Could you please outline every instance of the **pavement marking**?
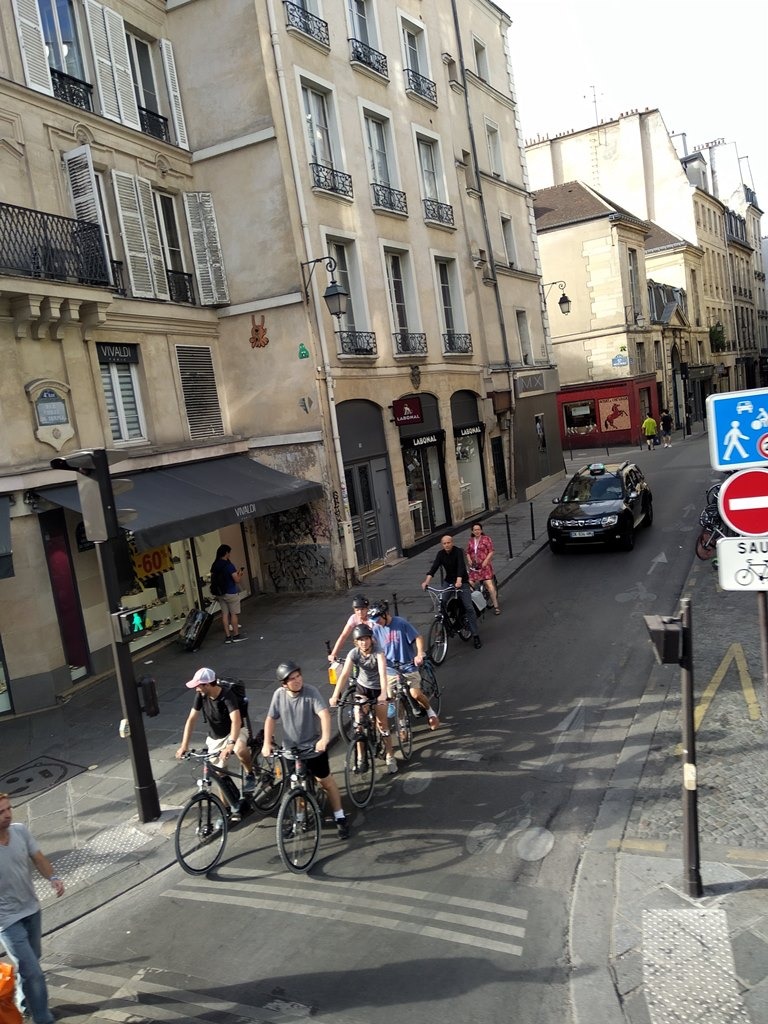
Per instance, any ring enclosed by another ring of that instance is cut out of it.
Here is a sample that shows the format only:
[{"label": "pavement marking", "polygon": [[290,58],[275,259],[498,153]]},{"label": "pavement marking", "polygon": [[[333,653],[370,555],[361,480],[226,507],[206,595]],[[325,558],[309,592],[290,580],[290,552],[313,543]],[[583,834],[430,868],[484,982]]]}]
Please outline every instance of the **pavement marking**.
[{"label": "pavement marking", "polygon": [[[132,826],[122,825],[103,829],[82,846],[54,859],[57,872],[64,880],[66,886],[71,889],[74,885],[104,871],[106,867],[118,863],[151,840],[151,836]],[[38,876],[35,879],[35,889],[41,903],[48,904],[55,902],[55,897],[48,882]]]},{"label": "pavement marking", "polygon": [[726,859],[743,862],[744,861],[755,861],[768,862],[768,850],[753,849],[745,848],[731,848],[726,851]]},{"label": "pavement marking", "polygon": [[751,1019],[739,991],[726,914],[723,909],[689,909],[685,910],[644,910],[642,915],[644,992],[651,1024],[678,1024],[682,1021],[695,1021],[699,1024],[749,1024]]},{"label": "pavement marking", "polygon": [[666,853],[668,846],[667,842],[641,839],[611,839],[606,844],[607,848],[621,850],[636,850],[645,852]]},{"label": "pavement marking", "polygon": [[578,732],[584,733],[586,726],[586,716],[584,706],[584,700],[582,697],[568,713],[564,719],[554,727],[559,734],[554,741],[553,747],[548,757],[528,760],[519,762],[519,767],[524,770],[539,770],[551,767],[554,763],[554,770],[559,773],[566,767],[567,758],[562,759],[559,764],[555,763],[561,745],[566,739],[570,739],[569,733]]}]

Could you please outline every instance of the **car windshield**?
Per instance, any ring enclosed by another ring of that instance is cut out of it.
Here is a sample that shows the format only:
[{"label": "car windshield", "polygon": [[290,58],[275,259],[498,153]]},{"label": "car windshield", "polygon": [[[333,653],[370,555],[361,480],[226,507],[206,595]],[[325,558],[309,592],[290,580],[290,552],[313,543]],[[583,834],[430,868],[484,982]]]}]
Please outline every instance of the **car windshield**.
[{"label": "car windshield", "polygon": [[601,476],[581,476],[570,481],[563,495],[563,501],[583,503],[622,499],[622,487],[621,482],[617,477],[600,475]]}]

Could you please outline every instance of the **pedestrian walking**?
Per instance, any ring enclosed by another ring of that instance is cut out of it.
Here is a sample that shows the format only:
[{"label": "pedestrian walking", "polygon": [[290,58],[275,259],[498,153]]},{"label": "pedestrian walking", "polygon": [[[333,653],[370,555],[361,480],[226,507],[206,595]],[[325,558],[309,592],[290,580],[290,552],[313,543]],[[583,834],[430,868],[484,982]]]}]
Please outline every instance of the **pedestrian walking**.
[{"label": "pedestrian walking", "polygon": [[52,886],[58,898],[64,893],[64,883],[54,872],[52,864],[42,852],[28,828],[22,824],[12,822],[12,808],[9,794],[0,793],[0,940],[15,968],[17,989],[16,998],[20,1012],[29,1016],[35,1024],[53,1024],[55,1019],[49,1008],[47,986],[40,963],[42,930],[40,905],[35,893],[32,877],[32,865]]},{"label": "pedestrian walking", "polygon": [[652,451],[654,445],[658,443],[657,438],[657,423],[649,411],[641,426],[642,433],[645,438],[648,450]]},{"label": "pedestrian walking", "polygon": [[663,443],[663,447],[667,448],[671,447],[671,434],[673,426],[673,419],[668,409],[663,409],[660,420]]}]

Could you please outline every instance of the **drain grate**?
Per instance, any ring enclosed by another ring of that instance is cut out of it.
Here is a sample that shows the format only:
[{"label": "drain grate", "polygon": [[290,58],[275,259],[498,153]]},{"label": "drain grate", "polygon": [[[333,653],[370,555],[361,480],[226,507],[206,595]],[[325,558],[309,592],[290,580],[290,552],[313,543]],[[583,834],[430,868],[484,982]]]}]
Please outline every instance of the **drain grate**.
[{"label": "drain grate", "polygon": [[17,805],[87,771],[86,767],[67,762],[51,757],[40,757],[7,772],[0,777],[0,791],[7,792]]}]

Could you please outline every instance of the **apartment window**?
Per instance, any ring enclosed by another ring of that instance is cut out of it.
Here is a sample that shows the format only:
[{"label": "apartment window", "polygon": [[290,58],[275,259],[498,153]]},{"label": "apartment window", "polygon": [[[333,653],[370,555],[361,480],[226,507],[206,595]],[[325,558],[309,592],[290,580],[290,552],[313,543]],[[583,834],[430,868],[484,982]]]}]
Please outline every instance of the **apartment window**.
[{"label": "apartment window", "polygon": [[133,345],[97,343],[97,349],[103,389],[112,438],[116,442],[127,442],[145,439],[146,433],[140,395],[137,367],[139,360],[139,346]]},{"label": "apartment window", "polygon": [[352,254],[352,244],[344,242],[330,242],[328,248],[329,254],[335,259],[337,266],[335,275],[339,283],[347,294],[347,307],[346,312],[340,319],[340,328],[345,331],[353,332],[357,330],[355,307],[357,299],[357,282],[353,279],[350,269]]},{"label": "apartment window", "polygon": [[489,81],[489,71],[487,49],[484,43],[477,38],[473,38],[473,45],[475,60],[475,68],[477,75],[485,81]]},{"label": "apartment window", "polygon": [[37,0],[42,27],[44,43],[49,67],[81,80],[85,79],[83,58],[77,32],[73,0]]},{"label": "apartment window", "polygon": [[440,258],[436,262],[441,315],[445,333],[453,333],[456,329],[453,294],[451,279],[452,273],[455,269],[453,263]]},{"label": "apartment window", "polygon": [[642,307],[639,284],[639,263],[637,250],[630,248],[628,250],[628,263],[630,292],[631,304],[636,311],[640,311]]},{"label": "apartment window", "polygon": [[176,350],[186,414],[188,422],[190,438],[194,440],[223,435],[224,431],[219,398],[210,348],[203,346],[193,346],[177,345]]},{"label": "apartment window", "polygon": [[388,126],[384,121],[369,114],[365,114],[365,127],[369,164],[372,176],[372,182],[382,185],[391,186],[392,178],[390,171],[390,162],[388,152]]},{"label": "apartment window", "polygon": [[181,243],[173,196],[155,191],[154,196],[160,232],[160,239],[167,269],[172,271],[183,272],[185,268],[183,263]]},{"label": "apartment window", "polygon": [[308,86],[302,86],[302,92],[307,129],[307,134],[312,162],[330,168],[334,167],[333,151],[327,100],[326,94]]},{"label": "apartment window", "polygon": [[440,200],[440,195],[438,173],[438,167],[437,144],[431,140],[420,138],[417,142],[418,153],[424,199]]},{"label": "apartment window", "polygon": [[661,370],[663,369],[661,341],[655,339],[654,344],[654,365],[656,370]]},{"label": "apartment window", "polygon": [[408,69],[420,75],[426,75],[426,61],[425,44],[423,31],[407,25],[404,26],[403,35],[406,54],[406,65]]},{"label": "apartment window", "polygon": [[508,265],[513,268],[517,263],[517,259],[512,219],[503,215],[501,217],[501,226],[505,257]]},{"label": "apartment window", "polygon": [[433,104],[437,105],[437,92],[435,83],[428,77],[428,64],[425,34],[421,26],[404,20],[402,24],[403,41],[405,82],[407,91]]},{"label": "apartment window", "polygon": [[158,96],[152,64],[152,59],[150,47],[148,43],[126,32],[126,39],[129,59],[136,96],[139,106],[154,112],[159,112]]},{"label": "apartment window", "polygon": [[371,8],[370,0],[349,0],[350,21],[353,38],[369,46],[375,46],[377,41],[375,37],[374,28],[373,12]]},{"label": "apartment window", "polygon": [[496,176],[501,177],[503,172],[502,153],[501,141],[498,126],[491,122],[486,122],[486,135],[490,170]]},{"label": "apartment window", "polygon": [[391,312],[395,330],[399,332],[407,332],[409,327],[408,304],[406,294],[406,287],[404,258],[401,254],[390,252],[386,257],[387,280]]},{"label": "apartment window", "polygon": [[645,373],[647,368],[646,365],[646,359],[645,344],[642,342],[637,342],[636,345],[637,367],[637,372],[641,373]]},{"label": "apartment window", "polygon": [[532,345],[526,311],[522,310],[516,310],[516,320],[523,364],[532,365],[534,361]]}]

